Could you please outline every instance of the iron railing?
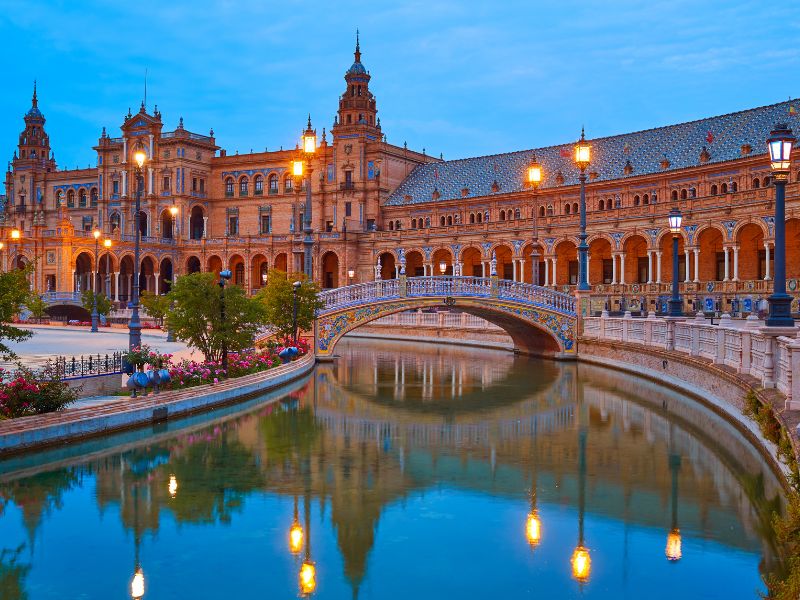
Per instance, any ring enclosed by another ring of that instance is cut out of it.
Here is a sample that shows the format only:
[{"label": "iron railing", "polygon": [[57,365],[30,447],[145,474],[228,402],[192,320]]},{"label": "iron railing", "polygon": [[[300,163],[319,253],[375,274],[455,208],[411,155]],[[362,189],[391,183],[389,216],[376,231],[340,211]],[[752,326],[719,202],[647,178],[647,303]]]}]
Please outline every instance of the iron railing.
[{"label": "iron railing", "polygon": [[61,379],[69,378],[84,377],[90,375],[110,374],[123,372],[123,367],[122,363],[124,352],[113,352],[115,353],[102,355],[100,354],[76,357],[76,356],[69,357],[61,356],[50,361],[57,377]]}]

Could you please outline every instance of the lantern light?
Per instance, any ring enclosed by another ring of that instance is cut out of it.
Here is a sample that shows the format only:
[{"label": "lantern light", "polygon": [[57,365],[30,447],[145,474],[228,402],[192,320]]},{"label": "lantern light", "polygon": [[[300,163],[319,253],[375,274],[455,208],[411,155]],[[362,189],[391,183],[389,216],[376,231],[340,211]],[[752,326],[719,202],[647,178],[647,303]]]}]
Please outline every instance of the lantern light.
[{"label": "lantern light", "polygon": [[131,582],[131,597],[135,600],[139,600],[144,597],[145,589],[145,582],[143,572],[141,568],[137,567],[135,571],[134,576]]},{"label": "lantern light", "polygon": [[93,231],[93,236],[97,241],[100,237],[102,232],[97,228],[96,227]]},{"label": "lantern light", "polygon": [[168,492],[171,498],[175,498],[178,490],[178,484],[176,476],[172,473],[169,478],[168,488]]},{"label": "lantern light", "polygon": [[21,236],[21,233],[19,229],[15,227],[11,230],[10,235],[11,239],[14,240],[19,240]]},{"label": "lantern light", "polygon": [[304,172],[304,165],[302,160],[298,159],[292,161],[292,172],[293,176],[298,177],[302,177]]},{"label": "lantern light", "polygon": [[107,249],[111,248],[112,246],[112,240],[109,238],[105,238],[103,244],[103,246]]},{"label": "lantern light", "polygon": [[316,588],[316,569],[314,563],[307,560],[302,563],[299,575],[300,588],[302,595],[308,595],[313,593]]},{"label": "lantern light", "polygon": [[348,270],[348,277],[349,279],[353,279],[355,275],[355,271],[353,269],[349,269],[351,270]]},{"label": "lantern light", "polygon": [[292,554],[296,554],[300,552],[303,546],[303,541],[304,535],[302,526],[297,522],[295,521],[290,528],[289,537],[289,541],[290,551]]},{"label": "lantern light", "polygon": [[442,275],[445,274],[447,268],[447,264],[445,261],[441,261],[439,264],[439,268],[440,272]]},{"label": "lantern light", "polygon": [[530,545],[535,548],[540,543],[541,537],[541,522],[537,511],[533,510],[527,517],[526,530],[526,536]]},{"label": "lantern light", "polygon": [[591,569],[591,561],[588,549],[581,545],[579,545],[573,553],[571,561],[572,571],[573,577],[581,583],[587,582]]},{"label": "lantern light", "polygon": [[311,122],[310,114],[309,113],[307,127],[303,135],[303,151],[307,154],[314,154],[316,150],[316,132],[312,129]]},{"label": "lantern light", "polygon": [[677,208],[673,208],[670,212],[668,216],[669,226],[670,230],[674,236],[677,236],[680,232],[682,220],[682,216],[681,211]]},{"label": "lantern light", "polygon": [[143,166],[147,157],[146,153],[143,148],[139,146],[134,153],[134,158],[137,165],[140,170]]},{"label": "lantern light", "polygon": [[575,147],[575,161],[578,167],[583,171],[591,163],[591,146],[586,142],[583,127],[582,129],[581,137]]},{"label": "lantern light", "polygon": [[665,552],[666,556],[669,561],[676,561],[680,560],[682,556],[681,545],[681,535],[679,529],[675,528],[669,532],[667,539],[667,543]]},{"label": "lantern light", "polygon": [[770,157],[771,167],[773,174],[785,174],[789,172],[791,165],[791,154],[796,138],[792,135],[792,131],[785,123],[777,124],[767,140],[767,144]]},{"label": "lantern light", "polygon": [[528,166],[527,171],[528,184],[535,188],[541,183],[542,177],[542,168],[541,164],[536,161],[535,154]]},{"label": "lantern light", "polygon": [[178,207],[176,206],[171,206],[169,210],[172,217],[175,217],[178,213]]}]

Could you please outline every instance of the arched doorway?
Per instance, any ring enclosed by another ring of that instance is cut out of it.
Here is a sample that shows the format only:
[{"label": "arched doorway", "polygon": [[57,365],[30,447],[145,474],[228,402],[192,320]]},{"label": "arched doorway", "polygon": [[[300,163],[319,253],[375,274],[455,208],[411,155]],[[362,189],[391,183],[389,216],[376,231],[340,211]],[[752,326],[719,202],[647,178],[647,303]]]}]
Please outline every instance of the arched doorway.
[{"label": "arched doorway", "polygon": [[[591,285],[604,284],[611,284],[613,277],[613,268],[610,242],[604,238],[595,238],[589,245],[589,282]],[[619,281],[619,276],[616,280]]]},{"label": "arched doorway", "polygon": [[724,262],[723,239],[722,233],[714,227],[710,227],[703,230],[697,238],[697,244],[700,250],[698,261],[699,273],[698,275],[701,282],[715,281],[722,281],[724,278]]},{"label": "arched doorway", "polygon": [[578,282],[579,268],[577,254],[577,248],[574,242],[570,240],[563,240],[555,246],[555,274],[551,271],[549,274],[549,283],[552,285],[576,285]]},{"label": "arched doorway", "polygon": [[190,239],[203,239],[204,229],[204,212],[201,206],[194,206],[191,211],[190,216]]},{"label": "arched doorway", "polygon": [[394,255],[390,252],[385,252],[379,255],[381,279],[394,279],[396,276],[396,263]]},{"label": "arched doorway", "polygon": [[282,272],[287,273],[287,253],[279,253],[274,260],[274,269]]},{"label": "arched doorway", "polygon": [[167,208],[161,212],[160,219],[161,237],[167,239],[174,239],[173,222],[173,217],[171,213]]},{"label": "arched doorway", "polygon": [[[433,254],[433,274],[437,276],[446,275],[453,275],[453,264],[451,251],[445,248],[439,248]],[[442,270],[442,266],[446,267]]]},{"label": "arched doorway", "polygon": [[127,255],[120,260],[119,293],[119,300],[126,303],[130,301],[132,296],[133,279],[134,263],[131,255]]},{"label": "arched doorway", "polygon": [[190,256],[187,260],[187,273],[191,274],[192,273],[196,273],[201,272],[201,263],[199,258],[195,256]]},{"label": "arched doorway", "polygon": [[229,260],[229,267],[232,276],[231,281],[233,284],[241,287],[245,287],[245,265],[243,257],[235,253]]},{"label": "arched doorway", "polygon": [[496,259],[496,269],[498,278],[509,280],[514,280],[514,267],[512,258],[513,254],[512,249],[505,245],[501,244],[494,248],[494,252]]},{"label": "arched doorway", "polygon": [[[75,264],[75,291],[82,292],[88,289],[93,289],[94,286],[92,280],[93,271],[92,266],[92,256],[87,252],[82,252],[76,257]],[[18,255],[15,266],[17,268],[21,268]]]},{"label": "arched doorway", "polygon": [[220,257],[216,255],[213,255],[208,258],[207,263],[208,265],[207,272],[212,272],[218,275],[223,269],[222,265],[222,261]]},{"label": "arched doorway", "polygon": [[173,264],[171,258],[166,257],[161,260],[159,271],[160,280],[159,285],[159,291],[162,295],[168,293],[171,289],[173,281]]},{"label": "arched doorway", "polygon": [[251,286],[253,289],[264,287],[266,284],[268,273],[268,263],[266,257],[262,254],[255,254],[251,260],[251,272],[250,276]]},{"label": "arched doorway", "polygon": [[417,277],[425,275],[425,270],[423,264],[423,257],[421,253],[417,251],[411,251],[406,256],[406,264],[405,268],[407,277]]},{"label": "arched doorway", "polygon": [[[664,283],[671,283],[673,278],[672,276],[673,236],[670,234],[666,234],[661,237],[659,244],[661,252],[661,281]],[[684,240],[682,235],[678,236],[678,268],[679,272],[678,277],[679,282],[683,282],[686,277],[686,263],[684,249]]]},{"label": "arched doorway", "polygon": [[148,217],[147,213],[142,209],[139,214],[139,229],[141,237],[145,237],[149,235],[148,230],[149,232],[148,225]]},{"label": "arched doorway", "polygon": [[107,251],[101,253],[99,260],[99,279],[98,290],[109,298],[114,298],[113,290],[116,278],[111,275],[114,271],[114,258],[111,252]]},{"label": "arched doorway", "polygon": [[467,247],[462,252],[462,272],[463,276],[481,277],[485,276],[483,267],[481,251],[477,248],[473,247]]},{"label": "arched doorway", "polygon": [[155,293],[157,289],[155,269],[155,265],[153,259],[149,256],[141,259],[140,278],[140,293],[146,290]]},{"label": "arched doorway", "polygon": [[328,289],[338,287],[339,271],[339,259],[335,252],[329,251],[324,254],[322,258],[322,287]]},{"label": "arched doorway", "polygon": [[642,236],[634,235],[626,239],[623,246],[625,257],[625,283],[647,283],[648,279],[656,280],[649,277],[649,263],[647,255],[647,242]]},{"label": "arched doorway", "polygon": [[[522,280],[526,283],[532,283],[538,285],[544,285],[544,262],[543,258],[544,250],[540,245],[528,244],[523,250],[523,261],[524,267],[523,278]],[[534,247],[536,247],[538,254],[538,280],[534,282],[533,279],[533,259],[532,259]]]},{"label": "arched doorway", "polygon": [[[740,280],[751,280],[764,279],[767,274],[766,254],[764,246],[764,236],[762,228],[754,223],[749,223],[740,229],[737,236],[739,247],[739,254],[738,263]],[[772,263],[774,252],[770,252],[770,278],[774,272]]]}]

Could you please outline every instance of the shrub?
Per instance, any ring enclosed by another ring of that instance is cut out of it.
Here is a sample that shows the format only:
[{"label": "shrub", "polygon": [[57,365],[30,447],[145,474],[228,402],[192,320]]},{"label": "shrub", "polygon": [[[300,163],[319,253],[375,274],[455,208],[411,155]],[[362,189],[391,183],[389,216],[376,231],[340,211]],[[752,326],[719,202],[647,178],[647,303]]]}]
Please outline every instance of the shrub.
[{"label": "shrub", "polygon": [[47,366],[37,373],[21,365],[14,373],[0,369],[0,419],[5,419],[52,412],[61,410],[77,398],[77,391],[69,388],[66,383],[57,376],[52,366]]}]

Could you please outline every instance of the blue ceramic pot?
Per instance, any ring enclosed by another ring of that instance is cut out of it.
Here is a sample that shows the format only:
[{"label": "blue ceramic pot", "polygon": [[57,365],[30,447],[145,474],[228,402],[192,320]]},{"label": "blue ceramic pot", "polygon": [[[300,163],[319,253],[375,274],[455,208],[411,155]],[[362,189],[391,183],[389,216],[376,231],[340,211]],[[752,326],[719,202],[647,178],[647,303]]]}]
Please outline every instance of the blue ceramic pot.
[{"label": "blue ceramic pot", "polygon": [[163,384],[169,383],[171,381],[171,377],[168,369],[164,368],[163,368],[158,371],[158,372],[160,379],[160,383]]},{"label": "blue ceramic pot", "polygon": [[148,384],[149,379],[147,374],[141,371],[139,371],[133,375],[132,378],[134,381],[134,385],[138,388],[145,388]]}]

